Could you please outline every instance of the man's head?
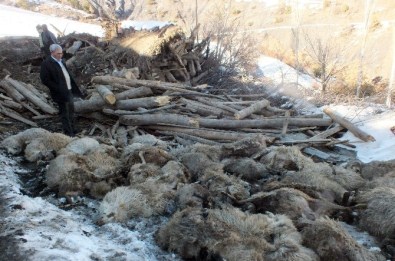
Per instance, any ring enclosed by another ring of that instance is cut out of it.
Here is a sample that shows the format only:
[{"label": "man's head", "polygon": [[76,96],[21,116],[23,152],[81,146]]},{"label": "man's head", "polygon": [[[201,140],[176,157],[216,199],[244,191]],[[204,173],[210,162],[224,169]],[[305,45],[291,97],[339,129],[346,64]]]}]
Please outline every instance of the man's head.
[{"label": "man's head", "polygon": [[56,59],[58,61],[60,61],[61,60],[63,55],[63,51],[61,46],[57,44],[51,44],[49,48],[50,52],[52,57]]},{"label": "man's head", "polygon": [[42,26],[41,26],[44,31],[47,31],[48,29],[46,24],[42,24]]},{"label": "man's head", "polygon": [[41,25],[37,25],[36,28],[36,29],[39,33],[43,32],[42,26]]}]

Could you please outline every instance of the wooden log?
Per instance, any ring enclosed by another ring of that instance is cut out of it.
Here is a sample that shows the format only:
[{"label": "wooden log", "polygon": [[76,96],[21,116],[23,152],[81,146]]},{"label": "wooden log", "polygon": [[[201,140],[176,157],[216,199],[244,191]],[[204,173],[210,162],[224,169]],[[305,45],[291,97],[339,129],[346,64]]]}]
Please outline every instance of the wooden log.
[{"label": "wooden log", "polygon": [[[199,122],[200,126],[208,128],[234,129],[247,128],[282,128],[283,124],[286,119],[284,118],[276,118],[274,119],[268,119],[246,120],[227,120],[223,119],[219,120],[205,119],[200,119]],[[328,119],[307,119],[293,118],[289,118],[289,126],[303,127],[316,126],[328,126],[332,124],[332,120]]]},{"label": "wooden log", "polygon": [[[245,120],[212,119],[199,118],[195,119],[175,114],[153,114],[151,115],[125,115],[120,118],[121,123],[128,125],[141,126],[159,124],[177,125],[186,126],[196,126],[217,129],[231,129],[254,128],[282,128],[285,118],[271,119]],[[311,119],[289,118],[289,126],[301,126],[305,127],[312,126],[328,126],[333,123],[331,119]]]},{"label": "wooden log", "polygon": [[[2,93],[0,93],[0,99],[5,100],[13,101],[13,99],[7,96]],[[1,87],[0,90],[2,90]]]},{"label": "wooden log", "polygon": [[34,115],[39,116],[42,114],[40,113],[36,110],[30,106],[30,105],[25,102],[21,102],[20,104],[25,108],[34,114]]},{"label": "wooden log", "polygon": [[193,60],[195,65],[196,71],[197,72],[201,72],[202,70],[199,59],[195,59]]},{"label": "wooden log", "polygon": [[0,104],[0,113],[6,116],[22,122],[33,127],[38,127],[38,125],[36,123],[29,120],[21,116],[21,115],[14,111],[10,109],[5,108],[5,107]]},{"label": "wooden log", "polygon": [[98,85],[97,84],[96,89],[100,95],[107,104],[114,105],[116,101],[116,98],[113,92],[105,85]]},{"label": "wooden log", "polygon": [[[188,86],[184,84],[178,83],[172,83],[157,81],[148,80],[128,79],[121,78],[110,76],[95,76],[91,79],[93,83],[102,84],[117,84],[129,86],[133,87],[138,86],[144,86],[165,91],[176,91],[194,94],[198,95],[202,93],[186,89]],[[206,94],[206,96],[218,98],[219,96]]]},{"label": "wooden log", "polygon": [[119,116],[124,115],[129,115],[144,114],[156,112],[160,111],[177,107],[177,105],[175,104],[171,104],[159,108],[149,109],[143,109],[138,111],[122,110],[114,110],[107,108],[106,108],[101,111],[106,114]]},{"label": "wooden log", "polygon": [[56,117],[53,115],[39,115],[37,116],[33,116],[32,119],[37,120],[48,119]]},{"label": "wooden log", "polygon": [[184,103],[186,106],[186,108],[191,110],[192,111],[196,111],[199,115],[206,116],[212,115],[219,116],[227,115],[231,115],[229,112],[216,107],[205,104],[195,101],[183,98],[181,98],[180,101]]},{"label": "wooden log", "polygon": [[191,83],[192,85],[196,85],[201,79],[208,75],[208,71],[205,71],[201,73],[197,76],[193,78],[192,77]]},{"label": "wooden log", "polygon": [[352,123],[344,118],[338,115],[328,107],[325,107],[323,111],[332,119],[336,122],[342,126],[347,129],[357,137],[362,140],[366,142],[372,141],[376,141],[374,137],[366,133],[357,127]]},{"label": "wooden log", "polygon": [[82,41],[78,40],[76,41],[74,41],[71,47],[70,47],[66,50],[66,54],[67,53],[74,55],[79,49],[82,45]]},{"label": "wooden log", "polygon": [[4,80],[7,82],[11,85],[27,99],[42,110],[44,112],[48,114],[56,114],[58,111],[53,107],[47,103],[46,103],[38,97],[32,92],[24,86],[19,82],[9,77]]},{"label": "wooden log", "polygon": [[4,91],[5,91],[7,95],[13,99],[13,100],[17,102],[21,102],[21,101],[25,100],[25,97],[14,88],[13,88],[11,84],[10,84],[6,81],[5,80],[1,80],[0,83],[0,85]]},{"label": "wooden log", "polygon": [[47,99],[44,94],[39,91],[38,91],[36,87],[30,84],[28,84],[21,82],[25,87],[31,91],[44,102],[48,103]]},{"label": "wooden log", "polygon": [[127,125],[138,126],[146,125],[165,124],[185,126],[198,127],[199,123],[197,119],[193,119],[185,116],[174,114],[152,114],[148,115],[124,115],[119,118],[121,124]]},{"label": "wooden log", "polygon": [[194,64],[193,60],[189,60],[188,63],[189,74],[192,78],[193,77],[196,75],[195,62]]},{"label": "wooden log", "polygon": [[169,104],[171,100],[170,96],[153,96],[151,97],[147,97],[134,99],[130,99],[117,101],[115,105],[117,109],[122,110],[132,110],[140,108],[151,108],[160,107]]},{"label": "wooden log", "polygon": [[235,119],[239,120],[244,118],[256,112],[257,112],[270,105],[270,103],[269,101],[264,99],[264,100],[259,101],[244,109],[234,114]]},{"label": "wooden log", "polygon": [[213,107],[217,107],[221,109],[229,112],[234,114],[238,112],[237,110],[225,105],[221,102],[214,102],[203,98],[197,97],[196,99],[200,102],[204,104],[205,104],[209,105]]},{"label": "wooden log", "polygon": [[193,141],[193,142],[205,144],[211,145],[216,146],[214,145],[219,145],[220,143],[210,140],[195,136],[189,134],[173,132],[171,131],[158,131],[159,135],[160,134],[168,135],[176,137],[178,136],[184,139]]},{"label": "wooden log", "polygon": [[191,135],[203,138],[210,140],[222,140],[237,141],[241,139],[258,135],[265,138],[266,142],[272,143],[274,140],[274,138],[265,136],[261,134],[254,134],[237,132],[227,131],[223,131],[210,129],[198,128],[192,128],[172,126],[154,125],[145,126],[145,128],[153,130],[164,131],[170,131],[176,133],[182,133]]},{"label": "wooden log", "polygon": [[188,91],[184,89],[189,86],[179,83],[172,83],[156,81],[148,80],[129,79],[121,78],[110,76],[95,76],[91,79],[93,83],[103,84],[107,84],[112,85],[110,84],[115,83],[133,87],[138,86],[145,86],[158,89],[165,90]]},{"label": "wooden log", "polygon": [[19,103],[15,102],[12,100],[1,100],[0,103],[1,104],[6,107],[14,110],[22,110],[24,107]]},{"label": "wooden log", "polygon": [[144,87],[133,88],[120,93],[115,94],[115,98],[118,100],[122,100],[127,99],[143,97],[148,96],[154,95],[151,89],[143,86]]},{"label": "wooden log", "polygon": [[[78,113],[85,113],[102,110],[106,104],[104,100],[100,97],[96,97],[88,100],[83,100],[74,102],[75,111]],[[142,97],[150,95],[152,95],[152,91],[150,88],[146,87],[141,87],[137,88],[133,88],[120,93],[114,95],[117,101],[126,99]]]},{"label": "wooden log", "polygon": [[286,111],[285,117],[285,121],[284,121],[282,130],[281,135],[284,136],[285,136],[285,135],[287,132],[289,120],[290,112],[288,111]]},{"label": "wooden log", "polygon": [[344,129],[344,127],[338,125],[325,131],[314,136],[310,138],[310,140],[319,139],[323,139],[331,136],[335,134]]},{"label": "wooden log", "polygon": [[165,71],[164,72],[165,76],[168,81],[171,82],[175,83],[178,82],[171,72],[167,70]]}]

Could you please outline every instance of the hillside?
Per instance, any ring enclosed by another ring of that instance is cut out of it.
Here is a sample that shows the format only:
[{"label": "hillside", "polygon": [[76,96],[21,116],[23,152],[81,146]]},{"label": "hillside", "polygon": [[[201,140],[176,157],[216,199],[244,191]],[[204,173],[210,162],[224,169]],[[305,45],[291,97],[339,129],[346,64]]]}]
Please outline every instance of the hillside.
[{"label": "hillside", "polygon": [[[202,24],[201,29],[202,34],[208,33],[208,28],[204,26],[219,13],[228,13],[229,20],[238,19],[242,23],[237,30],[247,30],[253,34],[260,49],[264,51],[270,51],[269,55],[275,55],[289,63],[289,57],[282,57],[281,53],[289,53],[296,41],[291,28],[297,25],[298,20],[301,27],[300,50],[306,49],[305,35],[316,35],[325,42],[335,40],[334,45],[341,47],[344,62],[348,67],[350,61],[358,62],[364,36],[364,22],[365,12],[364,1],[322,1],[322,5],[312,9],[301,7],[297,10],[289,0],[290,5],[283,4],[273,5],[269,7],[262,1],[198,1],[197,12],[195,11],[195,1],[144,1],[136,6],[135,10],[130,17],[134,19],[150,19],[169,20],[190,28],[196,24],[196,13],[198,14],[198,22]],[[365,57],[363,61],[366,78],[372,79],[379,75],[389,79],[392,60],[392,37],[393,15],[395,7],[395,2],[386,0],[373,1],[370,13],[369,30],[366,38]],[[266,44],[258,44],[266,41],[270,41]],[[316,3],[321,1],[312,1]]]}]

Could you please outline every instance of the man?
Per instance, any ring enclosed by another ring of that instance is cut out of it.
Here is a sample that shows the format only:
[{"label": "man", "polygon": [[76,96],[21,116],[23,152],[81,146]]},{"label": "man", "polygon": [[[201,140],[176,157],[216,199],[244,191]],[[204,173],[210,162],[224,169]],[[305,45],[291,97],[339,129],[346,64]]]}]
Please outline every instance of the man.
[{"label": "man", "polygon": [[38,25],[37,24],[36,29],[39,35],[39,42],[40,50],[44,53],[45,53],[43,40],[42,38],[43,28],[42,30],[42,25]]},{"label": "man", "polygon": [[39,26],[36,27],[39,34],[40,47],[41,49],[44,53],[46,57],[50,56],[50,53],[49,48],[52,44],[56,44],[57,42],[55,35],[50,31],[48,29],[46,24],[42,24],[44,25],[41,25],[41,29]]},{"label": "man", "polygon": [[42,83],[48,87],[52,98],[59,106],[59,111],[64,133],[70,136],[75,136],[74,115],[74,110],[73,95],[83,98],[84,97],[72,76],[70,74],[66,66],[62,61],[63,51],[61,46],[57,44],[53,44],[49,46],[50,55],[41,64],[40,76]]}]

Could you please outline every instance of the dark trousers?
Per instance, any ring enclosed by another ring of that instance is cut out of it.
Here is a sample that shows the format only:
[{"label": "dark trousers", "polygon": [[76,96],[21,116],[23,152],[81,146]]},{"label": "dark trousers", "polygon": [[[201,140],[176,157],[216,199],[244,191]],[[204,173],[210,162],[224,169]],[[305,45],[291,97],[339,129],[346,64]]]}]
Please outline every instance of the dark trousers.
[{"label": "dark trousers", "polygon": [[68,135],[69,136],[75,136],[75,132],[74,113],[74,104],[73,99],[71,94],[70,93],[68,101],[64,102],[58,102],[59,109],[59,113],[62,124],[64,134]]}]

